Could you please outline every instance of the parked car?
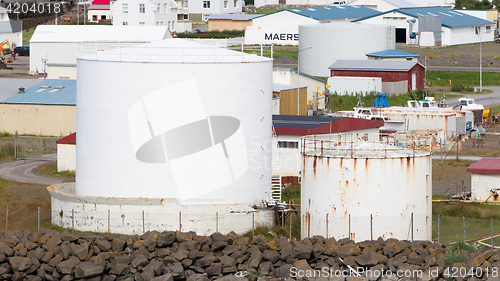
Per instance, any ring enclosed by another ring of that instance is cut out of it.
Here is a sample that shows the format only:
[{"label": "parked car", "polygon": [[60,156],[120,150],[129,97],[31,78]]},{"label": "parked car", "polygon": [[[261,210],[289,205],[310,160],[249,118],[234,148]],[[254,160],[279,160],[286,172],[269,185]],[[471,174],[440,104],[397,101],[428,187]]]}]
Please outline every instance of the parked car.
[{"label": "parked car", "polygon": [[19,56],[29,56],[30,54],[30,47],[28,46],[19,46],[14,49],[14,53],[18,55]]},{"label": "parked car", "polygon": [[346,1],[335,1],[329,6],[337,6],[346,5]]}]

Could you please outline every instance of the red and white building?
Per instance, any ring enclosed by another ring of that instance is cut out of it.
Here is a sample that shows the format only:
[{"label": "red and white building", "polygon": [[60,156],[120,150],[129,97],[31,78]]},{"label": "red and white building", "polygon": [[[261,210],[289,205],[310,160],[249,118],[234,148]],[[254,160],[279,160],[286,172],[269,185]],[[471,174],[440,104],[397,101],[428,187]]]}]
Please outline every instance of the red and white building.
[{"label": "red and white building", "polygon": [[470,166],[465,170],[471,174],[471,192],[474,199],[479,201],[496,202],[500,201],[500,179],[500,158],[483,158]]},{"label": "red and white building", "polygon": [[58,172],[65,171],[76,171],[76,133],[73,133],[57,141],[57,162]]},{"label": "red and white building", "polygon": [[377,77],[382,79],[382,92],[389,94],[397,94],[397,95],[424,88],[425,67],[416,61],[399,61],[377,60],[338,60],[330,66],[330,77]]},{"label": "red and white building", "polygon": [[94,0],[90,6],[88,8],[87,18],[89,22],[99,22],[102,20],[111,22],[112,18],[112,16],[110,8],[110,0]]}]

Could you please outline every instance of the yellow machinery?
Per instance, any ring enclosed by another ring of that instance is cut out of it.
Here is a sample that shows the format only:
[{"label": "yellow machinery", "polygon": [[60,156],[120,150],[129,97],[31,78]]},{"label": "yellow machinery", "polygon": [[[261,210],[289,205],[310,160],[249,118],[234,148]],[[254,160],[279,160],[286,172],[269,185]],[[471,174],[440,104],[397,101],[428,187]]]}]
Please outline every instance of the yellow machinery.
[{"label": "yellow machinery", "polygon": [[[12,68],[6,65],[6,62],[11,62],[18,59],[15,54],[13,49],[9,41],[7,39],[1,42],[0,43],[0,52],[1,56],[0,61],[0,69],[3,68],[4,68],[12,70]],[[9,58],[4,58],[4,47],[6,44],[9,49],[11,54],[11,57]]]}]

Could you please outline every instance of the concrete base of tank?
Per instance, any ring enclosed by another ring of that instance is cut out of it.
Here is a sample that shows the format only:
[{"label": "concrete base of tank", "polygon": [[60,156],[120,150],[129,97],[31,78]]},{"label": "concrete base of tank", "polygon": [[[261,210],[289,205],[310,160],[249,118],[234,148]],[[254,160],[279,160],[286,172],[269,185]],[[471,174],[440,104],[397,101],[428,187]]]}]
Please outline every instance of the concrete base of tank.
[{"label": "concrete base of tank", "polygon": [[180,230],[184,232],[193,231],[200,235],[208,235],[217,231],[221,233],[228,233],[232,231],[241,234],[251,230],[255,226],[271,226],[273,221],[273,211],[264,209],[257,210],[246,204],[216,205],[181,205],[176,199],[166,198],[125,198],[81,196],[75,194],[75,183],[65,183],[47,187],[51,197],[51,223],[66,228],[74,228],[79,231],[106,232],[116,233],[125,234],[141,234],[146,231],[152,230],[165,231],[175,231]]}]

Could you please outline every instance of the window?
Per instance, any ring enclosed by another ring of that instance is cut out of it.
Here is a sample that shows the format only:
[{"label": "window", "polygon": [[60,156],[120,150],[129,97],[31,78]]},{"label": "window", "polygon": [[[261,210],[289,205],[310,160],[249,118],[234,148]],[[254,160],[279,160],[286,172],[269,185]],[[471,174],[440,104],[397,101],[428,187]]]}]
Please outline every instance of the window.
[{"label": "window", "polygon": [[106,15],[101,15],[101,20],[105,20],[106,19]]},{"label": "window", "polygon": [[238,6],[238,1],[240,0],[234,0],[234,8],[237,8]]},{"label": "window", "polygon": [[159,26],[159,22],[156,22],[156,26]]},{"label": "window", "polygon": [[145,4],[139,4],[139,12],[140,14],[144,14],[145,12]]},{"label": "window", "polygon": [[224,3],[224,9],[227,9],[228,7],[228,0],[225,0]]},{"label": "window", "polygon": [[490,32],[489,31],[491,30],[491,26],[486,26],[486,31]]},{"label": "window", "polygon": [[126,26],[127,24],[128,26],[128,22],[122,22],[122,25]]},{"label": "window", "polygon": [[177,3],[179,4],[178,5],[179,9],[183,9],[183,3],[185,3],[181,1]]},{"label": "window", "polygon": [[476,36],[478,34],[480,34],[481,30],[482,29],[478,26],[476,26],[475,28],[475,32]]},{"label": "window", "polygon": [[188,20],[189,19],[188,14],[184,14],[183,17],[184,20]]},{"label": "window", "polygon": [[161,7],[159,2],[157,5],[157,14],[160,14],[161,12]]},{"label": "window", "polygon": [[141,26],[145,26],[145,22],[139,22],[140,27]]},{"label": "window", "polygon": [[160,26],[163,26],[163,21],[161,21],[160,24]]},{"label": "window", "polygon": [[203,8],[209,9],[210,7],[210,1],[203,1]]},{"label": "window", "polygon": [[167,14],[168,12],[168,3],[164,3],[164,13]]},{"label": "window", "polygon": [[188,1],[184,1],[184,6],[187,10],[188,6]]},{"label": "window", "polygon": [[298,142],[281,141],[278,141],[278,147],[281,148],[285,148],[298,149]]},{"label": "window", "polygon": [[127,14],[128,12],[128,5],[127,3],[123,3],[122,6],[122,13]]},{"label": "window", "polygon": [[97,15],[92,15],[92,21],[97,21]]}]

